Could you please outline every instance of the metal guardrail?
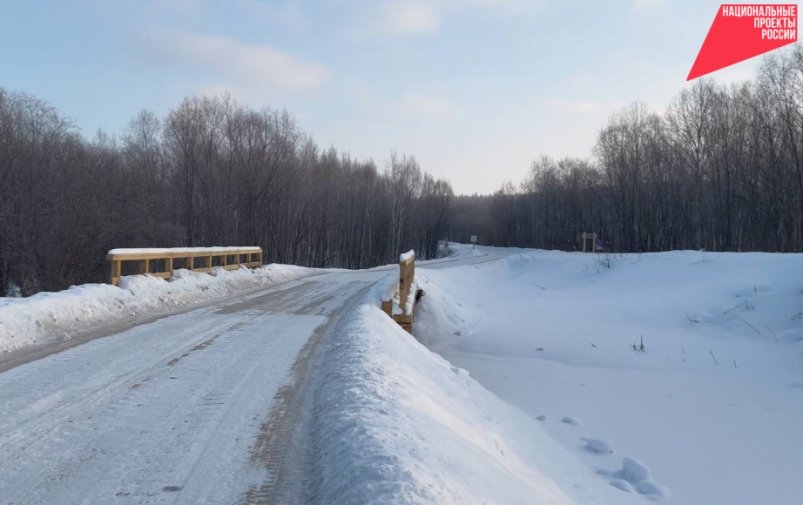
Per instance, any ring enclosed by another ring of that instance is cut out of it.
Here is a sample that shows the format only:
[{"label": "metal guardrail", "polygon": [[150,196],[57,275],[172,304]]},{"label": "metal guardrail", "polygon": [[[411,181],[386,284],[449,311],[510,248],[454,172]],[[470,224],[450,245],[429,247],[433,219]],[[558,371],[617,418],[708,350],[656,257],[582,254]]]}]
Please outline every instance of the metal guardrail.
[{"label": "metal guardrail", "polygon": [[262,266],[263,252],[260,247],[190,247],[188,248],[154,248],[132,249],[113,249],[108,252],[107,259],[110,264],[109,284],[118,285],[122,275],[148,274],[156,277],[169,278],[174,270],[182,268],[198,272],[211,272],[213,268],[219,267],[228,270],[234,270],[242,266],[252,268]]}]

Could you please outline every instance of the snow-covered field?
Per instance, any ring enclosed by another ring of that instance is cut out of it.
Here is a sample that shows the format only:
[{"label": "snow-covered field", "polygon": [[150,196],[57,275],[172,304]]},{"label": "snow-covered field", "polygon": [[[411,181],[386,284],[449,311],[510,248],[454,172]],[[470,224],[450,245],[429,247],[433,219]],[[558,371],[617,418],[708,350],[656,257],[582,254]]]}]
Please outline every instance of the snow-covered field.
[{"label": "snow-covered field", "polygon": [[0,297],[0,355],[5,352],[62,339],[69,339],[72,335],[94,328],[133,319],[144,314],[156,314],[168,312],[204,301],[313,274],[317,270],[287,265],[272,264],[255,269],[242,268],[231,272],[217,267],[211,275],[184,270],[177,270],[169,281],[146,275],[127,276],[122,279],[119,287],[108,284],[83,284],[58,292],[43,292],[27,298]]},{"label": "snow-covered field", "polygon": [[[803,254],[725,254],[687,251],[636,255],[603,255],[539,251],[518,251],[503,259],[453,268],[417,270],[418,282],[427,293],[417,311],[416,337],[497,395],[521,410],[538,426],[513,434],[514,439],[541,446],[544,436],[561,444],[573,489],[587,489],[588,495],[576,502],[609,504],[642,503],[648,498],[686,505],[793,505],[803,503],[796,481],[803,472],[803,309]],[[550,469],[533,459],[545,474]],[[495,256],[496,250],[480,249]],[[456,246],[463,255],[466,246]]]},{"label": "snow-covered field", "polygon": [[230,298],[124,330],[0,374],[0,502],[53,503],[62,498],[87,503],[161,503],[262,502],[336,504],[642,504],[654,500],[685,505],[791,505],[801,503],[796,480],[803,466],[803,255],[670,253],[614,256],[510,249],[455,247],[452,257],[417,264],[417,282],[426,292],[417,309],[415,336],[406,333],[378,308],[396,280],[397,266],[355,272],[334,271],[281,284],[276,282],[319,272],[282,266],[216,275],[180,273],[172,283],[134,276],[122,288],[94,285],[18,300],[0,299],[0,328],[22,329],[30,340],[1,340],[9,348],[88,328],[93,324],[232,294]]}]

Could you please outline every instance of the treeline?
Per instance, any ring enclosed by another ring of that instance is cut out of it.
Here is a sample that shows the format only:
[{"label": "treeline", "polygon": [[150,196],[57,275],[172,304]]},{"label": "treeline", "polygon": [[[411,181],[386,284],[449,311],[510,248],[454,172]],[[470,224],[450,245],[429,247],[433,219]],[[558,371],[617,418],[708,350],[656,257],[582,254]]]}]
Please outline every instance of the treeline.
[{"label": "treeline", "polygon": [[614,115],[601,130],[591,159],[537,159],[520,187],[507,184],[494,195],[453,197],[449,184],[424,173],[412,157],[392,155],[382,171],[371,161],[355,160],[332,149],[320,149],[286,112],[250,109],[227,97],[191,97],[161,118],[142,111],[119,139],[100,133],[90,142],[50,105],[27,94],[0,90],[0,289],[21,288],[24,295],[106,278],[105,252],[112,247],[246,245],[263,246],[269,261],[326,267],[361,268],[395,261],[398,253],[413,247],[423,258],[435,256],[438,238],[465,241],[475,233],[483,244],[574,250],[579,232],[596,231],[609,250],[650,251],[677,249],[803,251],[803,47],[799,44],[765,57],[754,80],[728,87],[703,79],[679,94],[662,115],[637,103]]},{"label": "treeline", "polygon": [[71,284],[105,280],[107,269],[105,254],[109,248],[233,245],[259,245],[265,249],[267,261],[322,267],[360,268],[396,261],[399,253],[414,247],[423,258],[436,254],[437,240],[445,235],[451,191],[450,185],[423,172],[414,158],[392,154],[386,168],[380,172],[372,161],[357,161],[332,149],[320,149],[286,112],[250,109],[227,97],[193,97],[185,100],[161,119],[148,112],[139,113],[119,140],[102,133],[89,142],[49,104],[24,93],[9,92],[0,88],[0,288],[27,293],[61,289]]},{"label": "treeline", "polygon": [[654,251],[674,249],[704,249],[722,251],[803,251],[803,46],[797,45],[764,58],[757,76],[752,81],[728,87],[703,79],[678,95],[662,116],[637,103],[614,115],[600,133],[591,160],[541,158],[533,163],[527,179],[517,188],[508,184],[491,197],[459,197],[454,203],[456,214],[467,212],[474,216],[455,219],[451,229],[452,235],[463,239],[472,233],[491,244],[572,250],[577,247],[577,235],[583,231],[596,232],[610,249],[620,251]]}]

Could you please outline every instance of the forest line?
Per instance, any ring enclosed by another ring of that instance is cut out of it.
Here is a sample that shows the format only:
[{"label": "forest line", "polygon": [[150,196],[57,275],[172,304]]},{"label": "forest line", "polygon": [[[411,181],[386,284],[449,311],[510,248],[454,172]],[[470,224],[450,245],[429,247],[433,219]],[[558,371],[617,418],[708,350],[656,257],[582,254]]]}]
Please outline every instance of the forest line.
[{"label": "forest line", "polygon": [[86,282],[102,282],[106,276],[105,251],[114,247],[244,245],[262,246],[268,261],[320,267],[364,268],[395,261],[399,252],[414,248],[422,260],[435,256],[439,238],[466,242],[471,234],[490,245],[575,250],[580,232],[597,232],[608,250],[631,252],[689,249],[725,251],[803,251],[803,46],[798,44],[764,57],[757,75],[750,81],[726,86],[704,78],[677,95],[662,115],[637,102],[615,114],[601,130],[590,159],[538,157],[519,186],[508,183],[492,195],[455,196],[449,183],[424,172],[413,156],[392,154],[381,171],[372,160],[356,160],[331,148],[322,150],[286,111],[247,108],[229,96],[187,98],[161,118],[148,111],[139,112],[119,139],[101,132],[88,141],[51,105],[23,92],[0,91],[0,285],[6,294],[30,294]]},{"label": "forest line", "polygon": [[662,115],[637,102],[615,114],[601,130],[591,159],[541,157],[532,163],[527,178],[517,187],[508,183],[492,196],[460,196],[453,203],[455,219],[450,228],[455,236],[477,233],[484,242],[498,245],[570,250],[577,248],[577,236],[583,232],[597,232],[610,251],[639,252],[679,249],[703,249],[719,251],[803,251],[803,46],[797,44],[762,58],[758,73],[751,81],[726,86],[704,78],[677,95]]},{"label": "forest line", "polygon": [[423,259],[434,256],[438,240],[446,234],[446,211],[453,191],[448,183],[423,172],[413,157],[392,153],[385,170],[379,171],[373,161],[357,161],[332,149],[321,150],[287,112],[244,107],[229,96],[188,98],[162,118],[144,110],[136,116],[119,140],[101,132],[89,142],[50,105],[28,94],[0,90],[0,284],[8,294],[62,289],[72,284],[103,281],[106,277],[105,251],[117,247],[150,247],[244,245],[261,245],[268,261],[319,267],[362,268],[395,261],[399,251],[415,248]]}]

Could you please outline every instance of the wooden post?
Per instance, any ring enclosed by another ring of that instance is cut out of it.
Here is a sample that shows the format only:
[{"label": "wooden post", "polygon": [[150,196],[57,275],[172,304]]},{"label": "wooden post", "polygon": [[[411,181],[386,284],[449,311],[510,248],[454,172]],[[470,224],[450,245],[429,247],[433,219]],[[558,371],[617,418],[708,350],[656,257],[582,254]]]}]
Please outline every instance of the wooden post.
[{"label": "wooden post", "polygon": [[173,272],[173,259],[172,257],[168,257],[165,261],[165,271],[169,273]]},{"label": "wooden post", "polygon": [[412,284],[414,277],[414,262],[415,258],[413,253],[408,256],[402,255],[399,262],[400,271],[399,290],[399,301],[402,317],[410,315],[407,311],[407,303],[408,299],[411,295]]},{"label": "wooden post", "polygon": [[110,283],[113,285],[117,285],[121,276],[121,260],[114,260],[111,262]]},{"label": "wooden post", "polygon": [[406,314],[406,309],[407,301],[409,294],[409,288],[407,276],[407,269],[405,264],[401,262],[400,267],[399,296],[399,303],[402,314]]},{"label": "wooden post", "polygon": [[141,274],[145,274],[149,273],[149,266],[150,260],[148,259],[142,259],[140,263],[140,272]]},{"label": "wooden post", "polygon": [[595,252],[596,248],[597,233],[593,232],[582,232],[580,237],[582,244],[582,250],[584,253],[587,252],[586,244],[587,240],[590,240],[591,244],[589,252]]}]

